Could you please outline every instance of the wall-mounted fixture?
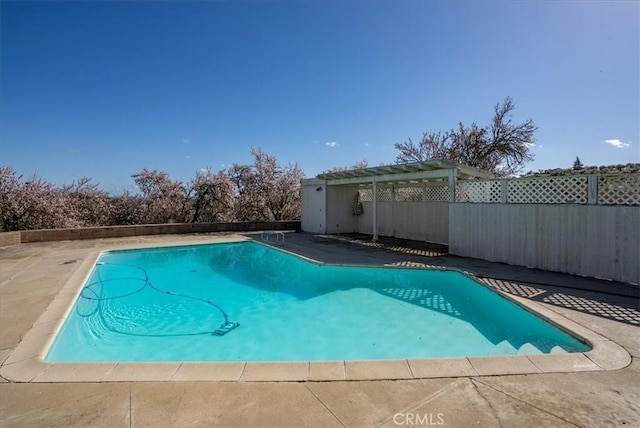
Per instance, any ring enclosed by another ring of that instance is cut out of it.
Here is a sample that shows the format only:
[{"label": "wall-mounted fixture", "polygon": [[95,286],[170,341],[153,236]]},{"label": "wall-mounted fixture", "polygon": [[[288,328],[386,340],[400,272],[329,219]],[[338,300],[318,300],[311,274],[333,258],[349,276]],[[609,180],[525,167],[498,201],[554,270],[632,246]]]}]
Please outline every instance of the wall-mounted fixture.
[{"label": "wall-mounted fixture", "polygon": [[323,188],[322,186],[318,186],[320,187],[316,188],[316,191],[320,192],[321,190],[322,192]]}]

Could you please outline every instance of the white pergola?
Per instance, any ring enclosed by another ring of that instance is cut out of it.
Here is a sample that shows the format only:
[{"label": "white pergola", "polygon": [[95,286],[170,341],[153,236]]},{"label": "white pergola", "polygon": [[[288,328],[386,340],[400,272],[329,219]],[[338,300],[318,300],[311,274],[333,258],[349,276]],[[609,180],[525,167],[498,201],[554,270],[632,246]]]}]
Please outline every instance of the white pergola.
[{"label": "white pergola", "polygon": [[448,180],[450,202],[455,202],[455,191],[456,181],[460,179],[466,180],[471,179],[487,179],[494,178],[494,175],[490,172],[472,167],[461,165],[442,159],[428,161],[372,167],[319,174],[317,178],[324,181],[326,186],[354,185],[371,185],[373,189],[373,240],[378,241],[377,228],[378,184],[400,184],[419,185],[424,183]]}]

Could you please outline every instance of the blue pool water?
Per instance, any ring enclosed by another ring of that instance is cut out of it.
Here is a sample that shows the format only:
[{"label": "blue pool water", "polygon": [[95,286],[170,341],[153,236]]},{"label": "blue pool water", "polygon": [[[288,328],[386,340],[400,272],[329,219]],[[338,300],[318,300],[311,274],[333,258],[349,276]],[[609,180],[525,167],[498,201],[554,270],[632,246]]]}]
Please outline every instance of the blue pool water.
[{"label": "blue pool water", "polygon": [[245,242],[106,252],[100,257],[46,357],[50,362],[177,361],[291,361],[393,359],[548,353],[585,352],[589,346],[466,276],[458,272],[418,269],[319,265],[257,243]]}]

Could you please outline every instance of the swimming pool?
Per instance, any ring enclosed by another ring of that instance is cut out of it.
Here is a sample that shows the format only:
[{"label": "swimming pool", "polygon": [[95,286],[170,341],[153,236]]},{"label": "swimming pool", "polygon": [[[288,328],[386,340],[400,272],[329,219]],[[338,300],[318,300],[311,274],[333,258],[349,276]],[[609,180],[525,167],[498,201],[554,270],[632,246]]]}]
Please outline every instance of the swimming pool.
[{"label": "swimming pool", "polygon": [[177,361],[298,361],[365,360],[581,352],[591,349],[588,345],[459,272],[403,268],[359,267],[322,265],[252,242],[104,252],[99,258],[45,359],[50,362]]}]

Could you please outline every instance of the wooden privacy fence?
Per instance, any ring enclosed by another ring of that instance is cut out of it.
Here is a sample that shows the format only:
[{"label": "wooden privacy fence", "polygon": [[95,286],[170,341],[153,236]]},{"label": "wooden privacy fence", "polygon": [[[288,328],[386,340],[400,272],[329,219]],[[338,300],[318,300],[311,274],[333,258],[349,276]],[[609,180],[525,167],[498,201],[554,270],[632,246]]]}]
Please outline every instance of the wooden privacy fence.
[{"label": "wooden privacy fence", "polygon": [[[447,243],[451,254],[563,272],[612,279],[636,284],[640,283],[640,173],[628,173],[491,179],[458,180],[453,187],[446,179],[420,183],[407,183],[379,184],[377,195],[381,234],[399,237]],[[358,190],[360,200],[368,204],[360,224],[365,234],[371,227],[367,216],[373,196],[372,187],[362,187]]]},{"label": "wooden privacy fence", "polygon": [[597,175],[544,177],[497,180],[476,180],[456,183],[456,202],[449,205],[449,249],[451,254],[549,270],[609,279],[636,284],[640,284],[640,174]]}]

